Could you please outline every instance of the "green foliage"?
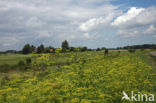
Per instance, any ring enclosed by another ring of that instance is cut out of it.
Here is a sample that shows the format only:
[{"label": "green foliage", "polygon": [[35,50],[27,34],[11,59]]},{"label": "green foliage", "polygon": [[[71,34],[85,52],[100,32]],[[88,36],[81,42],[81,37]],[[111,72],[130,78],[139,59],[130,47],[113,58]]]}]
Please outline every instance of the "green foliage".
[{"label": "green foliage", "polygon": [[19,61],[18,65],[20,66],[24,66],[25,65],[24,61],[20,60],[22,61]]},{"label": "green foliage", "polygon": [[100,51],[102,49],[98,48],[97,47],[96,51]]},{"label": "green foliage", "polygon": [[31,58],[27,58],[26,61],[27,64],[31,64],[32,63],[32,59]]},{"label": "green foliage", "polygon": [[37,48],[33,45],[31,45],[31,52],[35,51],[35,48]]},{"label": "green foliage", "polygon": [[38,47],[37,48],[37,53],[43,53],[45,48],[44,49],[44,45],[42,44]]},{"label": "green foliage", "polygon": [[62,52],[66,52],[67,49],[69,49],[69,45],[67,40],[63,41],[61,46],[62,48]]},{"label": "green foliage", "polygon": [[70,47],[70,51],[73,52],[75,52],[76,51],[74,47]]},{"label": "green foliage", "polygon": [[108,49],[105,49],[105,53],[104,51],[105,55],[108,55],[109,51],[108,53]]},{"label": "green foliage", "polygon": [[39,55],[36,60],[36,63],[34,63],[34,67],[35,66],[39,69],[43,70],[44,71],[47,67],[47,66],[51,64],[51,62],[49,62],[50,54],[41,54],[43,55]]},{"label": "green foliage", "polygon": [[140,51],[144,51],[144,48],[143,48],[141,49],[140,50]]},{"label": "green foliage", "polygon": [[23,47],[22,52],[23,54],[27,54],[31,53],[35,50],[35,46],[31,45],[30,47],[30,44],[27,44]]},{"label": "green foliage", "polygon": [[81,48],[80,51],[83,52],[88,50],[89,49],[85,46]]},{"label": "green foliage", "polygon": [[44,51],[46,52],[44,53],[55,53],[55,48],[51,46],[47,47],[46,47]]},{"label": "green foliage", "polygon": [[21,60],[24,61],[28,58],[30,58],[34,59],[36,55],[37,54],[22,55],[24,54],[1,54],[0,57],[0,65],[9,64],[10,65],[14,65],[19,64],[17,63]]},{"label": "green foliage", "polygon": [[[39,70],[33,72],[33,71],[21,73],[11,73],[5,80],[5,76],[1,79],[0,94],[0,103],[60,103],[121,103],[122,93],[123,90],[127,92],[133,91],[143,93],[152,93],[156,94],[155,88],[154,87],[153,78],[156,74],[153,72],[153,68],[149,65],[141,58],[144,55],[137,52],[133,53],[121,52],[120,55],[116,55],[116,52],[115,52],[108,56],[103,57],[103,52],[83,52],[61,53],[56,53],[55,55],[47,54],[43,54],[37,57],[34,64]],[[42,70],[42,65],[39,64],[43,64],[47,66],[44,71],[40,71],[40,67]],[[129,101],[123,101],[123,103],[127,103]],[[57,66],[55,64],[56,62]]]},{"label": "green foliage", "polygon": [[22,52],[23,54],[27,54],[31,53],[31,48],[29,44],[27,44],[23,47]]},{"label": "green foliage", "polygon": [[134,53],[135,51],[135,49],[130,49],[128,50],[130,53]]}]

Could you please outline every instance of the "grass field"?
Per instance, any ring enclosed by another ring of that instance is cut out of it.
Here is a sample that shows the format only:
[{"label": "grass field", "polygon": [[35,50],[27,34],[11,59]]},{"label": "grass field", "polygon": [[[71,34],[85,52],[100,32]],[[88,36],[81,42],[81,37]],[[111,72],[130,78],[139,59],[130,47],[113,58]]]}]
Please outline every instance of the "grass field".
[{"label": "grass field", "polygon": [[[104,55],[103,51],[96,52],[95,50],[91,52],[65,53],[51,54],[42,54],[40,57],[36,56],[33,61],[31,69],[24,71],[13,72],[5,73],[0,73],[0,102],[3,103],[64,103],[132,103],[126,100],[121,101],[122,95],[123,97],[122,91],[129,93],[133,91],[136,93],[156,94],[156,63],[154,58],[150,57],[148,52],[144,51],[145,52],[138,51],[134,53],[130,53],[126,51],[122,51],[119,55],[117,51],[113,51],[108,55]],[[8,61],[10,62],[13,60],[15,60],[13,64],[20,60],[28,57],[32,57],[32,55],[18,55],[15,59],[16,55],[6,55]],[[42,62],[46,65],[44,72],[42,69]],[[3,61],[5,60],[5,56],[1,55],[0,60]],[[7,62],[1,62],[2,64]]]},{"label": "grass field", "polygon": [[11,65],[16,64],[20,61],[23,60],[23,61],[27,58],[35,56],[34,54],[32,55],[33,54],[28,55],[16,54],[0,54],[0,65],[7,64]]}]

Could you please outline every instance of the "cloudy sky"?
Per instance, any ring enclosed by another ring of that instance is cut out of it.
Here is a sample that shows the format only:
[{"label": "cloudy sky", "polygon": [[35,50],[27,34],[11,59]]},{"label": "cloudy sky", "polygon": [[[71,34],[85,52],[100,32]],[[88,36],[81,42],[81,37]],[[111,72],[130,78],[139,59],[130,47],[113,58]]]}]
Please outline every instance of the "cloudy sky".
[{"label": "cloudy sky", "polygon": [[70,46],[88,46],[89,48],[106,47],[116,47],[128,45],[156,43],[156,0],[0,0],[0,51],[5,50],[11,49],[15,49],[20,50],[27,42],[36,46],[43,44],[47,46],[51,45],[55,47],[60,47],[62,41],[65,40],[69,41]]}]

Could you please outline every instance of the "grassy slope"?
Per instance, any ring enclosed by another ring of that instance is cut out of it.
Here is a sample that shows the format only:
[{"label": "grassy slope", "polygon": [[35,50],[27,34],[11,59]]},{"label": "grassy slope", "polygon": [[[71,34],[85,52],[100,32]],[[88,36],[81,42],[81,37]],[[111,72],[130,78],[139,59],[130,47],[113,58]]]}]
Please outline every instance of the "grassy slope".
[{"label": "grassy slope", "polygon": [[[103,52],[88,52],[83,53],[78,53],[76,58],[80,62],[74,62],[70,64],[66,65],[62,65],[59,67],[55,66],[51,66],[44,72],[38,72],[28,71],[24,73],[15,73],[9,74],[7,78],[2,78],[1,83],[0,94],[0,98],[1,98],[0,102],[12,102],[16,103],[19,102],[34,103],[39,102],[43,103],[48,102],[54,102],[52,103],[63,102],[69,103],[71,102],[75,103],[78,102],[87,103],[91,102],[108,103],[108,102],[112,103],[116,103],[121,101],[122,93],[123,90],[127,92],[133,91],[137,92],[139,91],[142,93],[155,93],[154,86],[154,82],[155,74],[153,71],[155,67],[148,64],[148,58],[143,57],[148,53],[142,53],[138,52],[133,54],[130,54],[125,52],[121,55],[117,55],[107,56],[103,57]],[[70,54],[62,54],[60,55],[56,55],[51,58],[51,61],[55,61],[56,63],[65,64],[68,62],[68,58],[72,55]],[[126,103],[128,101],[122,101]]]}]

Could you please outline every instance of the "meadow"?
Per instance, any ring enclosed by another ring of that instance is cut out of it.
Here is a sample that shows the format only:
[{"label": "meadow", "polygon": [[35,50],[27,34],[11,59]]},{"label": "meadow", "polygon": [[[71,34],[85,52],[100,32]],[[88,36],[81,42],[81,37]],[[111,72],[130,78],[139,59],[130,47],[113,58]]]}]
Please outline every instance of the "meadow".
[{"label": "meadow", "polygon": [[73,52],[65,53],[45,54],[41,54],[37,55],[31,54],[27,55],[11,54],[6,56],[4,55],[0,55],[0,64],[3,65],[7,63],[11,63],[8,65],[13,65],[17,64],[20,60],[24,60],[29,57],[32,58],[32,62],[27,69],[23,71],[18,70],[14,71],[2,72],[0,74],[0,103],[131,103],[132,101],[125,100],[121,101],[122,95],[123,97],[122,90],[129,94],[132,90],[136,93],[156,94],[156,65],[155,58],[150,57],[149,51],[137,51],[134,53],[130,53],[127,51],[121,51],[119,54],[118,51],[111,51],[108,55],[104,55],[104,51],[88,51],[86,52]]},{"label": "meadow", "polygon": [[13,65],[11,64],[16,64],[19,62],[17,61],[24,60],[29,57],[30,57],[34,56],[32,54],[28,55],[16,54],[1,54],[0,57],[0,65],[6,64]]}]

